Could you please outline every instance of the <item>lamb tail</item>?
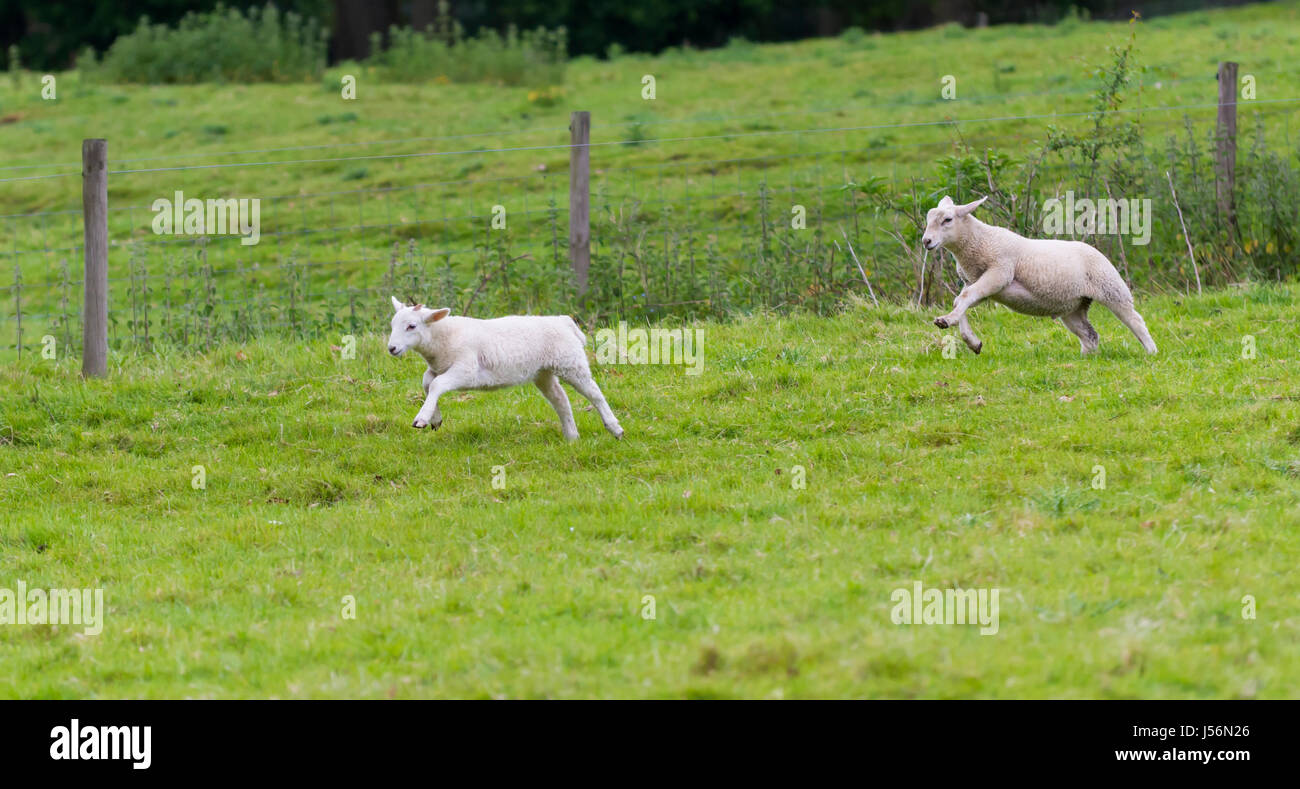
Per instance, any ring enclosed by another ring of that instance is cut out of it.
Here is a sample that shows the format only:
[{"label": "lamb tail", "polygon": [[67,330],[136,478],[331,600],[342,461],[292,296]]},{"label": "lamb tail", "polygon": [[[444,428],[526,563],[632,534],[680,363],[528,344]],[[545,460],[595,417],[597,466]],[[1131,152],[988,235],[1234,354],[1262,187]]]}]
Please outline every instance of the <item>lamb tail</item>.
[{"label": "lamb tail", "polygon": [[587,342],[587,338],[575,320],[570,316],[566,316],[570,322],[571,327],[581,344],[585,347]]}]

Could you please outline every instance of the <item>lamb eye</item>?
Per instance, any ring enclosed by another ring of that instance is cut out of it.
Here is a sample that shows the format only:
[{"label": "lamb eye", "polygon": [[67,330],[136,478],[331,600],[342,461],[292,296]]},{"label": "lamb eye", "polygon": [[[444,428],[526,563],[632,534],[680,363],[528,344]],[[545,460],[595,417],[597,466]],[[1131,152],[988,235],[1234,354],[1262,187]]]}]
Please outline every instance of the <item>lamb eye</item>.
[{"label": "lamb eye", "polygon": [[947,224],[952,222],[952,218],[948,217],[943,220],[942,224]]},{"label": "lamb eye", "polygon": [[415,326],[414,324],[409,324],[407,327],[407,331],[414,331],[416,327]]}]

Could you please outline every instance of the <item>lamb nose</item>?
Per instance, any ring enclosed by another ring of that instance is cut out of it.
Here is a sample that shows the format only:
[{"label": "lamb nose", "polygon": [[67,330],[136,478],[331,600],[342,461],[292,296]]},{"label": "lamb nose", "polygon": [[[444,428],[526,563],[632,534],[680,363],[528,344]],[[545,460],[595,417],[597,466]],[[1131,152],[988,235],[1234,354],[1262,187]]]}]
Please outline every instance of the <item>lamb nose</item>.
[{"label": "lamb nose", "polygon": [[397,350],[395,346],[390,345],[388,349],[390,353],[391,354],[395,354]]}]

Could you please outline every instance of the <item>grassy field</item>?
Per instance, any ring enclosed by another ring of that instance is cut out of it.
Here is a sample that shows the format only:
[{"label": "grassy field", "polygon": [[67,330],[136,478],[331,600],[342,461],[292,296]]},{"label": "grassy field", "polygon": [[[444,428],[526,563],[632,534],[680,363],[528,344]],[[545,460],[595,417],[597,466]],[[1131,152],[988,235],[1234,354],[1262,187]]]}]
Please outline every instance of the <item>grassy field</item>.
[{"label": "grassy field", "polygon": [[[386,305],[388,294],[377,288],[395,244],[415,240],[431,265],[448,265],[454,281],[426,281],[448,303],[463,303],[479,284],[486,248],[508,235],[512,252],[533,256],[518,264],[508,310],[538,309],[564,288],[569,111],[587,108],[593,117],[594,270],[609,272],[632,246],[664,255],[688,246],[719,280],[740,283],[758,278],[759,191],[775,192],[771,220],[788,217],[791,203],[809,206],[812,227],[835,239],[846,225],[888,295],[902,297],[909,274],[890,270],[900,247],[843,187],[880,178],[895,186],[934,172],[936,159],[957,151],[961,142],[1023,160],[1051,126],[1087,128],[1099,68],[1130,33],[1127,23],[1066,23],[1056,26],[950,27],[889,35],[865,34],[779,45],[735,44],[724,49],[574,60],[558,93],[482,84],[386,84],[362,67],[335,67],[317,84],[136,86],[87,83],[75,72],[58,75],[58,100],[42,101],[36,73],[0,80],[4,179],[70,173],[68,177],[0,182],[0,208],[6,240],[0,252],[0,345],[15,345],[17,303],[25,311],[24,346],[55,329],[67,264],[73,292],[79,275],[81,139],[106,137],[113,169],[110,190],[115,339],[129,336],[130,269],[136,265],[151,278],[148,299],[186,304],[202,299],[193,239],[154,236],[150,204],[160,196],[262,198],[262,243],[246,248],[233,239],[213,239],[206,249],[218,311],[299,276],[306,303]],[[1241,104],[1242,168],[1258,121],[1268,143],[1295,153],[1291,126],[1300,106],[1291,102],[1300,52],[1300,4],[1295,1],[1158,18],[1137,25],[1138,73],[1122,107],[1141,121],[1150,156],[1159,160],[1169,139],[1209,139],[1216,99],[1215,67],[1232,58],[1257,80],[1258,101]],[[699,301],[653,281],[618,304],[623,313],[655,314],[644,305]],[[1169,225],[1151,252],[1169,268],[1186,255]],[[489,237],[488,222],[495,204],[509,211],[508,233]],[[356,71],[357,100],[341,99],[341,77]],[[945,75],[956,78],[956,100],[939,96]],[[643,76],[656,77],[656,100],[642,99]],[[1162,175],[1147,196],[1167,204]],[[478,304],[497,296],[495,282]],[[1179,183],[1187,201],[1193,184]]]},{"label": "grassy field", "polygon": [[[1300,493],[1299,288],[1255,287],[1194,297],[1139,300],[1162,353],[1149,359],[1115,319],[1099,314],[1100,355],[1084,359],[1063,327],[986,305],[972,314],[986,348],[947,359],[928,312],[855,305],[834,318],[761,316],[704,326],[704,374],[669,366],[604,366],[596,374],[628,436],[615,442],[590,411],[579,410],[580,442],[564,444],[549,405],[531,388],[446,397],[441,432],[412,430],[421,366],[386,357],[380,336],[363,337],[352,360],[323,343],[254,342],[195,356],[115,356],[110,381],[78,382],[75,360],[11,363],[0,380],[0,586],[104,587],[108,611],[102,635],[84,636],[67,627],[0,627],[0,695],[55,697],[593,697],[1297,697]],[[927,587],[999,588],[1000,632],[982,637],[974,627],[893,625],[891,592],[919,580]],[[1242,618],[1244,596],[1257,599],[1258,619]],[[356,598],[355,619],[341,616],[346,595]],[[655,597],[655,619],[642,618],[645,595]],[[206,490],[192,487],[197,465],[205,467]],[[791,484],[801,465],[807,487]]]},{"label": "grassy field", "polygon": [[[0,697],[1298,697],[1300,462],[1300,285],[1244,282],[1192,296],[1185,244],[1165,205],[1147,259],[1172,279],[1128,272],[1161,354],[1149,358],[1113,316],[1094,310],[1102,352],[1086,359],[1064,327],[988,305],[971,314],[985,351],[950,355],[930,319],[948,309],[907,307],[910,270],[888,270],[909,248],[880,231],[893,221],[859,202],[873,177],[900,185],[968,144],[1025,160],[1053,126],[1085,128],[1101,64],[1130,36],[1128,24],[1067,22],[1054,27],[957,28],[573,61],[556,91],[477,84],[386,85],[369,69],[342,65],[311,85],[111,86],[60,73],[57,101],[40,100],[39,74],[0,75],[0,418],[0,588],[103,587],[109,612],[100,636],[71,627],[0,626]],[[422,366],[386,355],[379,320],[393,290],[482,315],[525,310],[575,313],[589,328],[651,317],[704,332],[703,374],[668,365],[600,365],[595,374],[628,435],[616,442],[575,394],[580,442],[563,443],[551,408],[532,388],[445,396],[442,431],[413,431]],[[1243,196],[1263,170],[1247,140],[1256,133],[1294,167],[1294,95],[1300,44],[1300,1],[1144,20],[1136,29],[1140,71],[1123,107],[1141,118],[1146,164],[1211,132],[1217,63],[1231,58],[1257,80],[1259,102],[1241,104]],[[84,137],[108,138],[110,175],[112,353],[107,380],[79,379],[80,145]],[[569,111],[593,115],[593,308],[570,299],[566,251]],[[885,300],[874,306],[845,256],[804,255],[831,272],[747,303],[783,267],[769,219],[809,205],[810,232],[853,239]],[[155,236],[149,204],[178,190],[197,198],[260,197],[262,243]],[[922,585],[1000,590],[999,628],[894,625],[892,594]],[[1193,221],[1201,276],[1223,286],[1222,253]],[[1174,168],[1185,210],[1214,191],[1212,179]],[[1238,252],[1295,255],[1245,221]],[[525,254],[505,275],[488,279],[496,258]],[[491,235],[492,206],[508,209],[508,231]],[[342,75],[357,76],[357,101],[340,98]],[[943,76],[956,76],[957,100],[939,98]],[[45,333],[60,341],[55,359],[40,356]],[[656,100],[641,99],[645,74],[656,77]],[[355,359],[342,352],[347,332],[358,334]],[[151,343],[138,342],[145,302]]]}]

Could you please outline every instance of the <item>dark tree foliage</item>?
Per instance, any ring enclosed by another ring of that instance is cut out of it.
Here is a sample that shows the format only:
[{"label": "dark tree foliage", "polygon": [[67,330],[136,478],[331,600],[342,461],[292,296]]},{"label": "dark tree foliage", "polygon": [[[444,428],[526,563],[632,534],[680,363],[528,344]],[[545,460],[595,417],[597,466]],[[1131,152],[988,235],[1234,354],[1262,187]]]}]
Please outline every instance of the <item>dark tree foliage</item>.
[{"label": "dark tree foliage", "polygon": [[[1214,6],[1237,5],[1246,0],[1157,0],[1148,3],[1131,0],[856,0],[451,0],[451,13],[471,33],[481,27],[567,27],[570,53],[604,55],[615,43],[625,51],[656,52],[672,46],[711,47],[738,36],[753,41],[778,41],[836,34],[849,27],[884,31],[924,27],[947,22],[975,25],[984,14],[990,24],[1057,21],[1074,5],[1095,18],[1124,18],[1135,8],[1146,16]],[[0,0],[0,46],[19,45],[22,62],[28,68],[59,68],[71,65],[77,53],[89,45],[102,54],[117,36],[133,30],[143,14],[155,22],[174,23],[189,10],[210,10],[219,4],[213,0]],[[397,24],[423,29],[437,16],[438,0],[276,0],[276,6],[315,18],[331,31],[331,58],[361,58],[368,54],[369,34]],[[265,0],[228,0],[224,5],[243,9],[265,4]]]},{"label": "dark tree foliage", "polygon": [[615,43],[628,52],[657,52],[667,47],[688,44],[701,48],[722,45],[735,36],[754,41],[783,41],[838,34],[848,27],[885,31],[925,27],[951,22],[975,26],[983,13],[989,24],[1009,23],[1056,22],[1074,6],[1094,18],[1126,19],[1134,9],[1146,16],[1225,5],[1240,5],[1248,0],[1154,0],[1037,0],[1031,3],[1012,0],[640,0],[461,0],[453,4],[454,15],[470,30],[483,26],[499,27],[512,23],[522,27],[566,25],[571,54],[603,54]]}]

